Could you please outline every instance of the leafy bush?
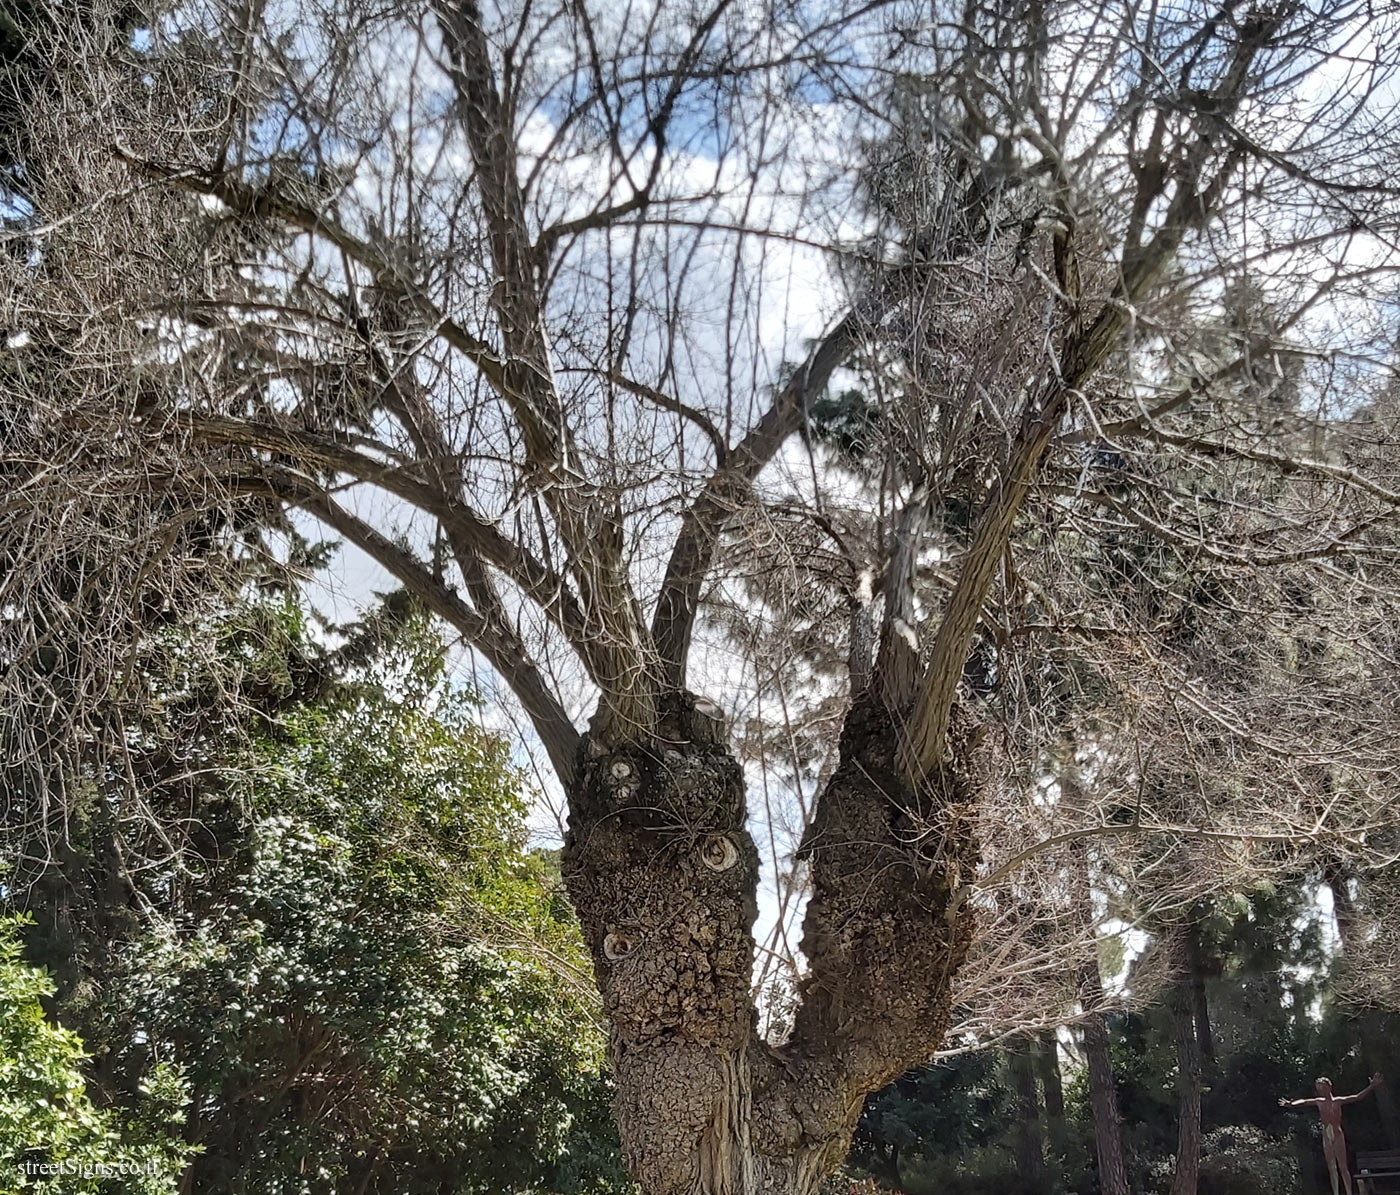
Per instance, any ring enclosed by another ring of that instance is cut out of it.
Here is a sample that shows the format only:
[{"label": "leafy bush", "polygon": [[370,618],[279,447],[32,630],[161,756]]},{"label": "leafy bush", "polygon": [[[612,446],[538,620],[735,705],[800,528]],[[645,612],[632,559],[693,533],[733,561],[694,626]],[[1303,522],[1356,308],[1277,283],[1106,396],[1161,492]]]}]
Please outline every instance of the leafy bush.
[{"label": "leafy bush", "polygon": [[177,1069],[157,1065],[147,1078],[142,1105],[127,1118],[92,1105],[80,1067],[84,1054],[80,1038],[45,1019],[42,1002],[53,995],[53,984],[45,972],[22,961],[19,937],[20,918],[0,918],[0,1195],[175,1195],[179,1175],[193,1151],[178,1138],[188,1091]]},{"label": "leafy bush", "polygon": [[820,1188],[820,1195],[889,1195],[889,1189],[881,1186],[872,1179],[853,1176],[844,1172],[839,1172],[825,1179]]},{"label": "leafy bush", "polygon": [[901,1167],[902,1186],[907,1195],[986,1195],[989,1191],[1008,1195],[1021,1191],[1022,1187],[1011,1152],[1001,1145],[971,1147],[960,1155],[949,1154],[911,1157]]},{"label": "leafy bush", "polygon": [[219,885],[222,894],[191,922],[173,921],[131,945],[121,985],[132,1026],[128,1054],[157,1050],[184,1062],[194,1086],[196,1132],[209,1146],[196,1165],[196,1188],[263,1195],[326,1195],[337,1190],[468,1195],[542,1189],[584,1193],[620,1190],[622,1175],[606,1126],[601,1034],[596,1027],[586,954],[551,862],[524,849],[525,782],[500,738],[481,731],[473,699],[443,685],[436,637],[407,637],[363,680],[333,699],[293,710],[254,742],[246,760],[247,802],[256,815]]},{"label": "leafy bush", "polygon": [[1296,1195],[1299,1189],[1298,1175],[1291,1145],[1288,1141],[1271,1136],[1251,1125],[1222,1127],[1209,1133],[1204,1138],[1199,1180],[1199,1195]]},{"label": "leafy bush", "polygon": [[[1300,1188],[1292,1145],[1249,1125],[1219,1127],[1204,1135],[1198,1177],[1198,1195],[1296,1195]],[[1171,1189],[1174,1159],[1159,1156],[1145,1166],[1147,1191],[1163,1195]]]}]

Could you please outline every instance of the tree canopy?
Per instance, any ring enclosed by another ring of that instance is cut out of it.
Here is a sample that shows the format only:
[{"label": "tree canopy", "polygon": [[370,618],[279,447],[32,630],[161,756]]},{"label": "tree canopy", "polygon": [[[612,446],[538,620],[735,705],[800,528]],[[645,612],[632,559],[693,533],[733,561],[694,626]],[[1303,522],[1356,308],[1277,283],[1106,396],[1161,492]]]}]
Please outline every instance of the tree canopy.
[{"label": "tree canopy", "polygon": [[[1098,1012],[1098,904],[1176,942],[1152,957],[1185,1036],[1201,903],[1220,891],[1319,875],[1378,892],[1396,857],[1394,672],[1396,155],[1400,17],[1356,0],[1070,4],[552,3],[462,0],[188,0],[164,5],[83,4],[76,32],[29,9],[6,43],[12,192],[2,280],[11,313],[0,402],[0,663],[16,816],[48,859],[83,808],[112,821],[104,784],[133,795],[141,867],[195,851],[151,793],[189,797],[179,765],[170,790],[140,784],[162,640],[188,638],[259,576],[306,580],[308,540],[341,538],[365,581],[425,607],[468,649],[492,703],[519,716],[566,823],[561,868],[599,986],[622,1150],[645,1195],[810,1195],[845,1152],[864,1096],[941,1051]],[[335,908],[354,869],[421,918],[409,854],[380,874],[353,832],[424,834],[454,807],[414,801],[330,828],[328,805],[248,845],[302,901]],[[245,909],[200,911],[213,935],[233,934],[259,977],[269,950],[337,957],[339,924],[303,943],[271,942],[261,894],[241,889]],[[753,992],[757,955],[790,970],[794,1007],[779,1039],[763,1036]],[[1349,952],[1358,992],[1395,937],[1385,906],[1351,925],[1372,946]],[[377,767],[342,739],[331,756],[307,756],[318,785]],[[755,940],[762,870],[783,881],[770,942]],[[1193,1060],[1182,1058],[1182,1125],[1200,1121]],[[237,663],[213,691],[238,690],[249,671]]]}]

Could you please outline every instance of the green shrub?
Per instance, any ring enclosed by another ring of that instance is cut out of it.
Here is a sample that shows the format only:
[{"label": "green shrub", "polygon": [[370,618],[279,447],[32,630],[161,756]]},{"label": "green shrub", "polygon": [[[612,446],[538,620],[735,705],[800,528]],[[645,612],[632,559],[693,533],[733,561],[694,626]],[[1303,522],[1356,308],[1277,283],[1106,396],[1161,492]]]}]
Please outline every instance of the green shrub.
[{"label": "green shrub", "polygon": [[142,1105],[128,1119],[93,1105],[79,1067],[85,1054],[79,1036],[48,1021],[41,1003],[53,995],[53,984],[45,972],[22,961],[19,937],[20,917],[0,918],[0,1195],[175,1195],[179,1176],[194,1151],[177,1139],[188,1092],[178,1070],[157,1065],[146,1080]]},{"label": "green shrub", "polygon": [[1267,1134],[1254,1126],[1230,1126],[1209,1132],[1204,1139],[1198,1186],[1200,1195],[1296,1195],[1300,1187],[1291,1143]]},{"label": "green shrub", "polygon": [[1022,1188],[1011,1151],[1000,1144],[970,1148],[960,1155],[911,1156],[902,1162],[901,1177],[906,1195],[988,1195],[994,1191],[998,1195],[1016,1195]]}]

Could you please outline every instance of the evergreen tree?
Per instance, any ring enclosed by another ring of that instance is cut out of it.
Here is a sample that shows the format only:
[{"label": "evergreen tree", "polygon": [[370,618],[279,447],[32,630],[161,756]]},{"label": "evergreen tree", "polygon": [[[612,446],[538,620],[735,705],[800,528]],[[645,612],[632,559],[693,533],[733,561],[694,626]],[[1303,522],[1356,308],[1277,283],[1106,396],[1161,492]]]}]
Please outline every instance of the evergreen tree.
[{"label": "evergreen tree", "polygon": [[[239,603],[210,630],[219,658],[207,664],[189,641],[173,637],[150,684],[161,700],[148,725],[150,758],[193,774],[185,791],[200,850],[178,852],[118,884],[82,818],[73,822],[72,868],[41,868],[9,896],[33,910],[29,948],[67,976],[55,1003],[60,1020],[80,1033],[94,1055],[86,1065],[104,1101],[135,1107],[152,1079],[178,1065],[190,1085],[180,1139],[198,1149],[182,1190],[197,1195],[376,1193],[601,1192],[623,1190],[586,958],[553,861],[525,849],[526,782],[500,738],[481,730],[477,699],[447,683],[440,640],[417,610],[395,603],[334,651],[317,646],[298,607],[273,594]],[[238,702],[200,700],[206,681],[226,675],[230,660],[241,661]],[[121,796],[121,778],[96,776],[90,805],[99,811]],[[166,773],[141,773],[153,785]]]}]

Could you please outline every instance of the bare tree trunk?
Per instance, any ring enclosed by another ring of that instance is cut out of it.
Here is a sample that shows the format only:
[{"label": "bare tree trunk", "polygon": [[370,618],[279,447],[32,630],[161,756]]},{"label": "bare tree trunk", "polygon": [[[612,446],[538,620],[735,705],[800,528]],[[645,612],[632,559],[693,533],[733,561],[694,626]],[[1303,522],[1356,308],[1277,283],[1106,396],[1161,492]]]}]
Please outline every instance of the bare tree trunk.
[{"label": "bare tree trunk", "polygon": [[1201,1087],[1202,1065],[1191,983],[1179,982],[1172,987],[1168,1002],[1175,1030],[1178,1073],[1177,1083],[1178,1101],[1178,1143],[1171,1195],[1196,1195],[1197,1189],[1202,1135],[1201,1116]]},{"label": "bare tree trunk", "polygon": [[1333,861],[1324,868],[1324,877],[1332,896],[1336,923],[1344,954],[1353,954],[1358,946],[1358,915],[1350,890],[1345,868],[1339,861]]},{"label": "bare tree trunk", "polygon": [[1201,939],[1198,925],[1192,921],[1183,931],[1183,941],[1189,981],[1192,1014],[1203,1073],[1212,1070],[1215,1060],[1215,1046],[1211,1022]]},{"label": "bare tree trunk", "polygon": [[898,818],[919,807],[943,829],[939,803],[965,793],[942,772],[919,795],[900,794],[892,721],[868,710],[852,714],[842,738],[842,757],[804,851],[812,864],[815,885],[803,936],[811,971],[793,1038],[781,1048],[760,1041],[750,992],[758,858],[747,830],[742,772],[707,704],[682,693],[663,700],[657,735],[646,747],[585,739],[570,794],[571,818],[562,867],[593,958],[608,1025],[617,1119],[626,1163],[646,1195],[810,1195],[846,1155],[865,1095],[933,1054],[945,1033],[951,1009],[950,985],[972,936],[969,915],[947,915],[956,874],[971,875],[975,842],[968,831],[955,858],[946,845],[938,856],[906,841]]},{"label": "bare tree trunk", "polygon": [[1051,1029],[1038,1038],[1036,1056],[1038,1073],[1043,1094],[1050,1148],[1055,1157],[1063,1157],[1066,1147],[1066,1129],[1065,1108],[1058,1042],[1055,1033]]},{"label": "bare tree trunk", "polygon": [[1192,1010],[1198,1044],[1203,1066],[1210,1066],[1215,1061],[1215,1048],[1209,1010],[1208,996],[1204,977],[1196,969],[1191,978]]},{"label": "bare tree trunk", "polygon": [[[1100,1195],[1129,1195],[1130,1190],[1124,1154],[1118,1097],[1111,1064],[1106,1018],[1099,1010],[1104,1001],[1102,978],[1097,957],[1091,952],[1078,975],[1080,1000],[1086,1014],[1082,1027],[1082,1042],[1087,1064],[1090,1102],[1099,1174]],[[1086,926],[1092,925],[1093,917],[1087,844],[1081,840],[1076,846],[1074,857],[1075,900],[1079,906],[1079,916]],[[1072,772],[1066,772],[1067,793],[1076,791]]]},{"label": "bare tree trunk", "polygon": [[1024,1042],[1008,1052],[1017,1117],[1015,1145],[1015,1154],[1017,1170],[1023,1189],[1029,1192],[1042,1192],[1046,1185],[1046,1177],[1041,1120],[1032,1042]]},{"label": "bare tree trunk", "polygon": [[593,738],[585,743],[570,796],[571,820],[563,857],[564,874],[591,951],[610,1033],[609,1049],[616,1087],[615,1110],[627,1165],[647,1195],[726,1195],[759,1191],[753,1147],[751,1055],[757,1047],[750,984],[758,854],[745,828],[745,796],[741,768],[721,742],[720,730],[678,702],[656,737],[668,747],[608,746]]},{"label": "bare tree trunk", "polygon": [[[1130,1190],[1124,1156],[1118,1098],[1109,1055],[1106,1021],[1102,1013],[1092,1013],[1086,1017],[1083,1027],[1083,1043],[1088,1067],[1089,1091],[1099,1172],[1099,1185],[1102,1195],[1129,1195]],[[1093,970],[1097,984],[1097,965]]]}]

